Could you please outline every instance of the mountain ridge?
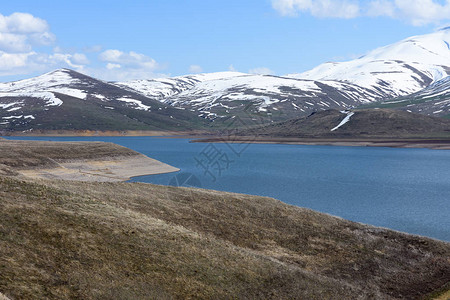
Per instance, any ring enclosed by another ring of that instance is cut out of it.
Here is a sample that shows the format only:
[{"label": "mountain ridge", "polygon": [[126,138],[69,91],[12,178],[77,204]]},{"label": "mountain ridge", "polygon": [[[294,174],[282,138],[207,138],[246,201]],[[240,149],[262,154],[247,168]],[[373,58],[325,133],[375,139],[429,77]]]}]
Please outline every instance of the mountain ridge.
[{"label": "mountain ridge", "polygon": [[207,122],[189,112],[165,105],[158,101],[94,78],[69,69],[59,69],[34,78],[0,84],[0,130],[17,131],[36,129],[64,130],[68,129],[79,130],[186,130],[207,126]]},{"label": "mountain ridge", "polygon": [[357,59],[345,62],[335,62],[322,64],[306,72],[287,75],[290,77],[321,80],[335,80],[351,82],[370,89],[376,88],[385,96],[393,97],[404,96],[418,91],[432,83],[450,75],[450,29],[443,29],[429,34],[409,37],[396,43],[375,49]]},{"label": "mountain ridge", "polygon": [[[339,63],[326,63],[304,73],[281,76],[248,74],[237,72],[224,72],[195,74],[174,77],[124,82],[107,82],[67,69],[56,70],[33,78],[0,84],[0,130],[19,131],[38,129],[68,130],[72,127],[76,130],[175,130],[206,129],[242,125],[249,126],[287,120],[330,109],[351,109],[357,107],[388,107],[436,116],[450,116],[449,86],[446,79],[450,72],[450,29],[444,29],[435,33],[411,37],[394,44],[378,48],[355,60]],[[60,119],[57,123],[51,121],[50,115]],[[63,125],[65,117],[68,121]]]}]

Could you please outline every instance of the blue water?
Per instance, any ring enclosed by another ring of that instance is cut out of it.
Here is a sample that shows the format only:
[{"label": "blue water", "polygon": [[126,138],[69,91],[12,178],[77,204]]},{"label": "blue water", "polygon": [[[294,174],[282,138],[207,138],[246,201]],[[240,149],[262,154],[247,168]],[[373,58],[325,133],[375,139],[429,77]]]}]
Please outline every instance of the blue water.
[{"label": "blue water", "polygon": [[[204,188],[274,197],[286,203],[309,208],[355,221],[450,241],[450,151],[446,150],[379,148],[363,147],[314,146],[290,145],[238,145],[191,143],[186,139],[179,139],[144,137],[65,137],[51,138],[21,137],[16,139],[71,141],[92,140],[112,142],[125,146],[181,169],[179,173],[135,177],[132,181],[146,182],[166,185],[174,181],[175,176],[180,185],[200,186]],[[201,164],[209,168],[205,171]]]}]

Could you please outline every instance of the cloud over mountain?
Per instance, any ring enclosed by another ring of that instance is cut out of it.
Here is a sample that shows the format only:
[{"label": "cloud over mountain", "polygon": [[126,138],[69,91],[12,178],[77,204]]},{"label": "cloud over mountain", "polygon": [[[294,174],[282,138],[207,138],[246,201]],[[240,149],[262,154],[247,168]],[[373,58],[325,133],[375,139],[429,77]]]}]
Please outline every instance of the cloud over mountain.
[{"label": "cloud over mountain", "polygon": [[388,17],[402,20],[415,26],[423,26],[429,24],[438,24],[444,21],[450,20],[450,1],[448,0],[443,4],[433,0],[417,0],[413,1],[407,0],[373,0],[369,1],[349,0],[339,0],[335,1],[327,0],[272,0],[272,7],[284,16],[296,16],[300,13],[308,13],[315,17],[328,18],[343,18],[347,19],[359,17]]}]

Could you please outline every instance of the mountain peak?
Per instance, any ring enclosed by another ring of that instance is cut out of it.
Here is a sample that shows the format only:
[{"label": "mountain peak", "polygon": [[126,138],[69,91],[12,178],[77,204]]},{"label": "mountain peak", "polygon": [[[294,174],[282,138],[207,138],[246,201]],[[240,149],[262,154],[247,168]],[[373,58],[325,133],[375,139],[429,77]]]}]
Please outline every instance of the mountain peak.
[{"label": "mountain peak", "polygon": [[51,75],[55,75],[59,74],[62,75],[62,74],[71,76],[72,77],[77,77],[84,76],[89,77],[89,76],[74,70],[67,68],[59,68],[61,69],[57,69],[44,74],[41,76]]},{"label": "mountain peak", "polygon": [[393,44],[378,48],[357,59],[335,64],[324,64],[301,74],[293,74],[287,76],[301,79],[322,80],[333,80],[350,82],[366,88],[378,91],[383,98],[389,98],[399,96],[403,96],[417,92],[426,87],[430,84],[443,78],[450,74],[450,26],[439,31],[427,34],[410,37]]}]

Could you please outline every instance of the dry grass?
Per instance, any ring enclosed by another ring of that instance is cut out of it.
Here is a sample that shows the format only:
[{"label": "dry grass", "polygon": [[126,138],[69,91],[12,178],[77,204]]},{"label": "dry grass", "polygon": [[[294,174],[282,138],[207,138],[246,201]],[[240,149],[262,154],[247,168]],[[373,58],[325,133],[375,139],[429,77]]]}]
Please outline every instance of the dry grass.
[{"label": "dry grass", "polygon": [[56,181],[22,181],[14,178],[0,177],[0,292],[13,299],[154,299],[222,299],[226,298],[271,299],[419,299],[443,287],[450,279],[450,244],[354,223],[309,210],[291,206],[269,198],[202,190],[197,190],[133,183],[91,183]]},{"label": "dry grass", "polygon": [[50,167],[57,166],[57,162],[64,162],[83,159],[103,159],[108,157],[127,156],[132,156],[140,154],[124,147],[112,143],[96,142],[59,142],[37,141],[20,141],[0,140],[0,164],[11,168],[20,169]]},{"label": "dry grass", "polygon": [[449,300],[450,298],[450,290],[448,290],[448,291],[444,293],[439,296],[437,296],[434,298],[432,299],[437,300]]}]

